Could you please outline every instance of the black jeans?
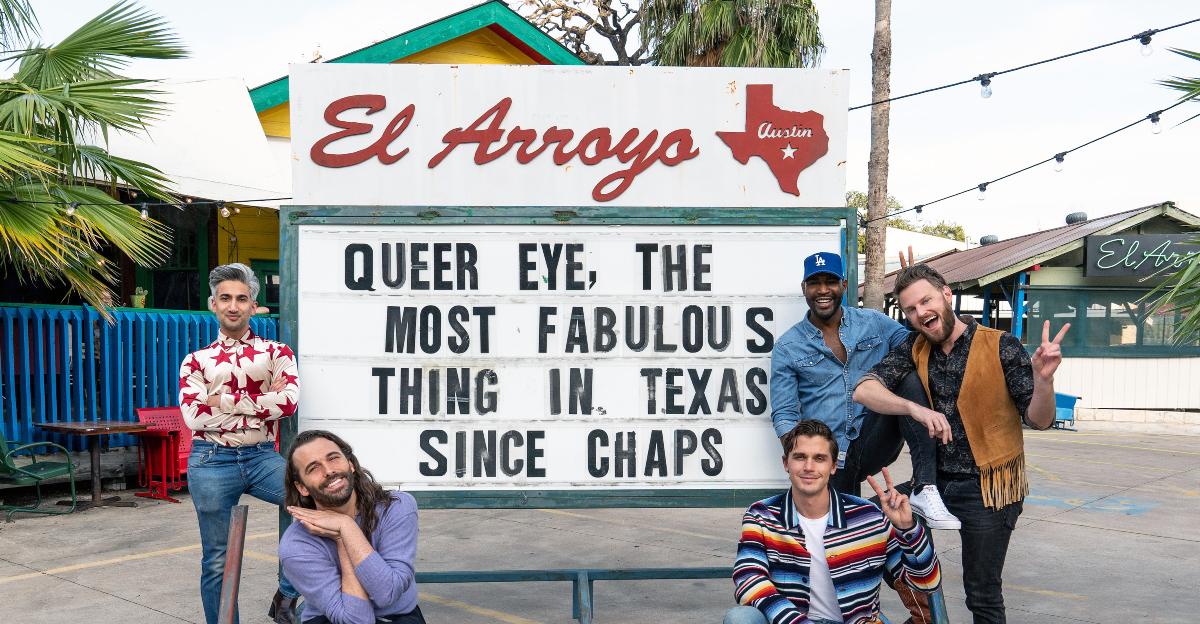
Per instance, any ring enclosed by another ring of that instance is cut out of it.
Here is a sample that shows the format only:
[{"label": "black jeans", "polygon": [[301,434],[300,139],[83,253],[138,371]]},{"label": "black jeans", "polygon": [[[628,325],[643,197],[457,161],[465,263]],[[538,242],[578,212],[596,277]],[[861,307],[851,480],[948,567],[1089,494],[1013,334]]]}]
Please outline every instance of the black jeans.
[{"label": "black jeans", "polygon": [[[904,443],[908,444],[913,466],[914,489],[937,483],[936,458],[936,441],[928,435],[927,429],[906,415],[881,415],[866,409],[863,415],[859,435],[850,443],[844,465],[831,478],[831,484],[837,491],[859,496],[861,484],[867,476],[877,474],[882,468],[891,464],[898,458]],[[917,373],[909,373],[894,392],[899,396],[928,408],[928,400]]]},{"label": "black jeans", "polygon": [[[419,606],[407,613],[384,616],[377,617],[376,622],[384,622],[394,624],[426,624]],[[322,615],[319,615],[314,618],[302,620],[302,624],[330,624],[330,621]]]},{"label": "black jeans", "polygon": [[979,476],[964,478],[940,474],[937,485],[946,506],[962,523],[960,531],[964,587],[966,596],[966,604],[972,613],[974,624],[1002,624],[1006,622],[1002,588],[1002,573],[1011,534],[1023,509],[1023,500],[1013,503],[997,511],[983,506]]}]

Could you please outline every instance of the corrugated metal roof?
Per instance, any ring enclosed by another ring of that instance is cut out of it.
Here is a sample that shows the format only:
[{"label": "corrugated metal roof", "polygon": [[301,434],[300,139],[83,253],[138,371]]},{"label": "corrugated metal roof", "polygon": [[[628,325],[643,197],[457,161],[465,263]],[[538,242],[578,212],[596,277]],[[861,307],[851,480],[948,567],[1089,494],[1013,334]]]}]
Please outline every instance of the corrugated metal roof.
[{"label": "corrugated metal roof", "polygon": [[[1049,257],[1054,257],[1081,247],[1086,236],[1104,231],[1132,218],[1135,223],[1147,220],[1174,208],[1172,202],[1165,202],[1052,229],[1033,233],[962,251],[952,251],[924,261],[943,275],[953,290],[968,289],[980,284],[979,279],[999,273],[1005,273],[1001,277],[1023,270],[1036,263],[1048,260],[1046,254],[1060,250]],[[885,288],[887,292],[892,292],[897,271],[885,275]]]}]

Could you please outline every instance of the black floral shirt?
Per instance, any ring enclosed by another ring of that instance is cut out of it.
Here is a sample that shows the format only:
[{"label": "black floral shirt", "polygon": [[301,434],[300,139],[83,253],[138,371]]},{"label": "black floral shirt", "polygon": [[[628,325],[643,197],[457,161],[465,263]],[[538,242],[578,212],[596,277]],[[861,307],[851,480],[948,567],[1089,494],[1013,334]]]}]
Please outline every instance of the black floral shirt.
[{"label": "black floral shirt", "polygon": [[[971,343],[977,324],[972,317],[962,316],[967,328],[955,343],[948,356],[939,348],[932,348],[929,363],[930,394],[933,402],[932,409],[946,415],[954,437],[949,444],[938,444],[937,463],[939,472],[951,475],[972,475],[978,473],[957,405]],[[1018,338],[1005,331],[1000,340],[999,347],[1001,364],[1009,393],[1023,420],[1033,395],[1034,381],[1030,356]],[[863,379],[874,378],[890,389],[895,389],[908,373],[915,371],[916,366],[912,356],[912,349],[918,334],[913,331],[905,341],[888,353]]]}]

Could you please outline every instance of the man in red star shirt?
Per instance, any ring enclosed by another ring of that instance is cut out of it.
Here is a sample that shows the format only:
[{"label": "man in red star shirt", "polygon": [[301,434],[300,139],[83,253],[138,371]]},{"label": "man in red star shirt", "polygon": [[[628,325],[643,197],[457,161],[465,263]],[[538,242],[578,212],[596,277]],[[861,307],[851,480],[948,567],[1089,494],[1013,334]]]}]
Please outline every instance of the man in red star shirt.
[{"label": "man in red star shirt", "polygon": [[[287,462],[274,450],[279,420],[295,413],[299,392],[296,358],[290,346],[261,338],[250,331],[249,322],[255,312],[259,283],[252,270],[241,262],[216,267],[209,275],[210,307],[221,325],[216,341],[184,357],[180,372],[179,399],[183,416],[194,437],[188,464],[189,491],[198,516],[202,547],[201,596],[207,624],[217,623],[231,509],[245,492],[272,504],[282,505],[285,499],[283,480]],[[268,613],[276,622],[295,622],[294,606],[298,593],[281,573],[279,587]]]}]

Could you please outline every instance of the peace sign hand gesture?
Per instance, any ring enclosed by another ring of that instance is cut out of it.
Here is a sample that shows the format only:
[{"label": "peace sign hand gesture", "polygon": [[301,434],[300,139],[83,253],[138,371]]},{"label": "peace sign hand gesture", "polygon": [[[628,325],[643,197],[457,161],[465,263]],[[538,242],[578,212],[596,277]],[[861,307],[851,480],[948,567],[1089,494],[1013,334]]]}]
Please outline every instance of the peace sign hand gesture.
[{"label": "peace sign hand gesture", "polygon": [[1038,380],[1048,382],[1052,381],[1054,374],[1062,360],[1061,343],[1070,327],[1070,323],[1065,324],[1059,331],[1052,341],[1050,337],[1050,321],[1046,320],[1043,326],[1042,343],[1031,357],[1033,372]]},{"label": "peace sign hand gesture", "polygon": [[908,497],[896,491],[887,468],[882,468],[882,474],[885,481],[886,488],[882,489],[872,476],[867,476],[867,482],[879,497],[881,510],[898,530],[906,531],[912,528],[915,524]]}]

